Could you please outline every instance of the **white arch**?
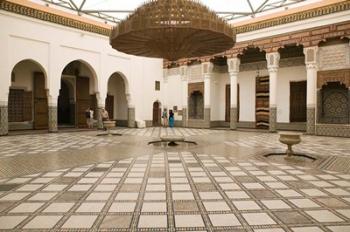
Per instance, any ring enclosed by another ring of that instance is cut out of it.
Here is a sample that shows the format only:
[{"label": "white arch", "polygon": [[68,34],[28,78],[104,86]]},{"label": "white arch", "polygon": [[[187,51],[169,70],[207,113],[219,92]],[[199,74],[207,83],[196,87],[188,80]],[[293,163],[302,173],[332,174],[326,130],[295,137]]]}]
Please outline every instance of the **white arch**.
[{"label": "white arch", "polygon": [[9,78],[11,78],[11,74],[13,71],[15,67],[19,64],[23,62],[30,62],[34,64],[39,67],[42,72],[43,72],[45,81],[45,89],[49,90],[47,76],[47,72],[43,65],[37,61],[31,58],[25,58],[27,59],[23,59],[14,64],[10,69],[10,73]]},{"label": "white arch", "polygon": [[109,75],[107,82],[107,86],[108,88],[108,84],[111,78],[116,74],[118,75],[123,79],[125,88],[125,94],[128,95],[130,94],[129,82],[127,78],[123,73],[119,71],[114,71],[116,72],[111,73],[111,75]]},{"label": "white arch", "polygon": [[98,81],[97,74],[95,70],[91,64],[83,59],[73,59],[69,61],[68,60],[68,64],[66,61],[66,63],[60,70],[61,76],[62,74],[64,69],[70,64],[75,61],[78,61],[85,65],[91,73],[92,74],[93,82],[93,89],[96,94],[98,91]]}]

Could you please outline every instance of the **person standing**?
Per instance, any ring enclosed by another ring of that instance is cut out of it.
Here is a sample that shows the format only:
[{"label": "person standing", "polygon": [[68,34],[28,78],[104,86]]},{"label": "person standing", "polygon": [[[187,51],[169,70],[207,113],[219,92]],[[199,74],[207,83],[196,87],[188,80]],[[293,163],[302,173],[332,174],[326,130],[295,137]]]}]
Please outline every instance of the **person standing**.
[{"label": "person standing", "polygon": [[[104,108],[102,108],[101,113],[102,122],[103,121],[108,121],[109,120],[109,116],[108,111]],[[106,130],[108,129],[103,126],[105,131]]]},{"label": "person standing", "polygon": [[172,110],[170,110],[169,113],[169,127],[172,128],[174,127],[174,114]]},{"label": "person standing", "polygon": [[90,115],[90,127],[88,128],[93,128],[94,126],[94,112],[90,106],[90,111],[89,109]]},{"label": "person standing", "polygon": [[90,107],[88,107],[85,111],[85,115],[87,127],[90,129],[91,127],[91,118]]},{"label": "person standing", "polygon": [[167,127],[168,123],[168,115],[167,110],[165,107],[162,114],[163,126],[163,127]]}]

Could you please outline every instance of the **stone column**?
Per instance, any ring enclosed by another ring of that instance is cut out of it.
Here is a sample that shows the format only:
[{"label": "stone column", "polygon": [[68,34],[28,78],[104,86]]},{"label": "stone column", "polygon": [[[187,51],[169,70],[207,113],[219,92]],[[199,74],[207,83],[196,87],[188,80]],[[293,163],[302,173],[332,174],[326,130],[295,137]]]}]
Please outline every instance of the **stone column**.
[{"label": "stone column", "polygon": [[230,129],[234,130],[237,129],[238,114],[238,110],[237,108],[238,104],[237,100],[237,82],[239,70],[240,63],[240,59],[235,57],[227,60],[228,68],[230,79]]},{"label": "stone column", "polygon": [[202,63],[202,72],[204,79],[204,119],[205,127],[210,128],[210,123],[211,117],[210,113],[211,109],[211,79],[213,67],[213,64],[210,62],[204,62],[206,63]]},{"label": "stone column", "polygon": [[0,101],[0,136],[3,136],[8,134],[8,102],[6,101]]},{"label": "stone column", "polygon": [[132,100],[130,93],[127,93],[126,96],[127,96],[128,108],[128,127],[130,128],[134,128],[135,126],[135,107]]},{"label": "stone column", "polygon": [[57,128],[58,120],[57,121],[58,113],[58,98],[56,97],[49,96],[48,109],[48,131],[52,133],[54,133],[58,132],[58,126]]},{"label": "stone column", "polygon": [[278,52],[271,52],[273,53],[268,53],[266,54],[267,64],[269,75],[269,131],[272,132],[276,132],[277,116],[277,81],[279,64],[280,56]]},{"label": "stone column", "polygon": [[187,66],[184,65],[179,68],[181,78],[182,90],[182,126],[187,128],[188,124],[188,85]]},{"label": "stone column", "polygon": [[319,47],[315,46],[314,47],[310,47],[304,48],[305,60],[306,67],[307,73],[307,121],[306,130],[307,134],[315,134],[316,114],[316,102],[317,80],[317,56],[318,48]]}]

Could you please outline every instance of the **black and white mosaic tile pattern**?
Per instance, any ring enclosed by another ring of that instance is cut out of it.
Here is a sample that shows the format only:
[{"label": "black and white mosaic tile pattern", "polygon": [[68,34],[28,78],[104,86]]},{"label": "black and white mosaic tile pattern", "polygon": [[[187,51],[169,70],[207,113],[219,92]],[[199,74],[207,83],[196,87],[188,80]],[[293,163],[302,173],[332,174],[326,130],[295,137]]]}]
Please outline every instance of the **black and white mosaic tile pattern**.
[{"label": "black and white mosaic tile pattern", "polygon": [[86,231],[90,230],[101,231],[239,231],[270,232],[291,231],[295,232],[332,231],[350,231],[350,175],[336,172],[326,172],[315,169],[274,163],[270,163],[249,159],[239,159],[234,156],[229,157],[212,154],[198,154],[190,152],[162,152],[156,154],[103,163],[0,180],[0,230],[25,230]]}]

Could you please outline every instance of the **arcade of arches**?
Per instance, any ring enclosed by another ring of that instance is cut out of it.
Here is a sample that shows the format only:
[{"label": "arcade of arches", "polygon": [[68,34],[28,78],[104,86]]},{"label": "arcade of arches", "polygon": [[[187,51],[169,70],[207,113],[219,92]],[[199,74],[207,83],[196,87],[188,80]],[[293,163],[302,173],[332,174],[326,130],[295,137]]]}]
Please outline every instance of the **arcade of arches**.
[{"label": "arcade of arches", "polygon": [[[48,129],[49,125],[48,88],[47,90],[46,77],[43,69],[39,64],[32,60],[23,60],[14,66],[11,76],[11,86],[9,90],[8,109],[8,114],[9,130],[44,129]],[[75,60],[66,65],[62,72],[59,94],[57,104],[57,121],[58,129],[69,128],[87,128],[85,112],[90,107],[94,112],[94,118],[95,124],[97,124],[99,113],[97,101],[96,86],[97,84],[94,72],[88,65],[81,61]],[[128,126],[128,120],[129,110],[127,100],[127,92],[125,84],[121,74],[115,73],[109,78],[108,85],[108,93],[105,99],[105,107],[109,114],[110,119],[116,120],[119,126]]]}]

